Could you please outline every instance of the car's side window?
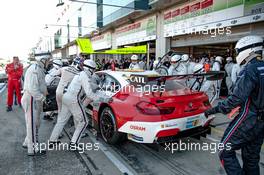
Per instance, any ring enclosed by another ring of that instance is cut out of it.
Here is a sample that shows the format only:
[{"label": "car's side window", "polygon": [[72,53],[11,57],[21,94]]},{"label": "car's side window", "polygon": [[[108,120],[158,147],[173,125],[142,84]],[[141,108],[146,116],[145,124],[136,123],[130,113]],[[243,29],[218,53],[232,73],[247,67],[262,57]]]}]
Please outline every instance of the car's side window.
[{"label": "car's side window", "polygon": [[115,79],[108,75],[105,74],[101,76],[102,82],[101,80],[100,86],[102,90],[106,91],[113,92],[113,93],[118,91],[120,88],[119,84]]}]

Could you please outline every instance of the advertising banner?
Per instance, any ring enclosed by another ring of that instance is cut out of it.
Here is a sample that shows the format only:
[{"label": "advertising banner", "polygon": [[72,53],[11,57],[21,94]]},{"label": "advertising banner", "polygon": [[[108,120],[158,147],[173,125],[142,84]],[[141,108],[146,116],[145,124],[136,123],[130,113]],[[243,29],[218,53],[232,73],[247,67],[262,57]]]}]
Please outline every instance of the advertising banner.
[{"label": "advertising banner", "polygon": [[91,42],[94,50],[99,50],[108,49],[112,47],[111,43],[112,37],[111,33],[109,32],[107,32],[107,33],[96,36],[92,38],[91,37]]},{"label": "advertising banner", "polygon": [[76,40],[78,45],[80,49],[80,51],[81,53],[90,54],[94,53],[94,51],[92,47],[92,45],[90,39],[84,38],[79,38]]},{"label": "advertising banner", "polygon": [[104,51],[100,52],[100,51],[98,52],[94,51],[92,43],[89,38],[79,38],[75,41],[77,41],[81,53],[90,54],[146,54],[147,52],[147,45],[135,46],[122,48],[109,50]]},{"label": "advertising banner", "polygon": [[115,34],[116,32],[116,40],[117,46],[125,45],[135,43],[152,40],[156,39],[156,16],[152,16],[136,22],[132,24],[127,25],[116,29]]},{"label": "advertising banner", "polygon": [[169,37],[178,35],[189,34],[193,34],[196,32],[212,29],[222,28],[227,27],[260,21],[264,21],[264,4],[263,0],[206,0],[197,0],[190,3],[187,3],[177,7],[168,10],[164,12],[164,37]]},{"label": "advertising banner", "polygon": [[147,45],[140,45],[142,46],[137,46],[122,48],[118,49],[108,50],[103,53],[108,54],[146,54],[147,52]]}]

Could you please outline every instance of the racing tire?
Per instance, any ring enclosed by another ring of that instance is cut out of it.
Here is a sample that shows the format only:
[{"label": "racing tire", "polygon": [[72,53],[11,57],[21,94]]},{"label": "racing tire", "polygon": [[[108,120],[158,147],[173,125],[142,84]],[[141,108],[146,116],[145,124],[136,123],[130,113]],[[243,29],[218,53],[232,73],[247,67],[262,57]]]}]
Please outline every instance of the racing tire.
[{"label": "racing tire", "polygon": [[100,128],[100,132],[103,139],[106,143],[112,144],[112,145],[121,143],[124,139],[125,138],[125,134],[118,132],[118,130],[116,120],[113,112],[110,107],[105,107],[102,111],[100,115],[100,122],[99,124]]}]

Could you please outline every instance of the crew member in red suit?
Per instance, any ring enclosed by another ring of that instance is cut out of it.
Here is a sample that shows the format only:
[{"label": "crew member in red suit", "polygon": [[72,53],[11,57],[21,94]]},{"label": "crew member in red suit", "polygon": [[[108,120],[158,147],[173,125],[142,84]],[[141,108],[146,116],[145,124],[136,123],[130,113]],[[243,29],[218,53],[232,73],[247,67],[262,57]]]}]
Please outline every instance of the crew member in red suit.
[{"label": "crew member in red suit", "polygon": [[14,90],[15,90],[17,98],[17,103],[18,101],[19,106],[21,106],[21,79],[23,72],[23,65],[19,62],[19,58],[16,56],[13,57],[13,62],[7,65],[6,68],[6,72],[8,76],[8,90],[7,107],[7,112],[12,111],[13,98]]}]

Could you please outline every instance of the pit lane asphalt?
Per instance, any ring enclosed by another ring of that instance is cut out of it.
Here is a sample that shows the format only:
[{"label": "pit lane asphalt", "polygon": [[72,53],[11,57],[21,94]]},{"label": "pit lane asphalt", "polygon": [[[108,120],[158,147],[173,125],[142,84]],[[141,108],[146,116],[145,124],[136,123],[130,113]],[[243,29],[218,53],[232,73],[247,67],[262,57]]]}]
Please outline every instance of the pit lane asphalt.
[{"label": "pit lane asphalt", "polygon": [[[9,113],[5,113],[5,103],[6,99],[5,94],[0,97],[0,175],[35,174],[65,174],[63,175],[72,174],[96,174],[117,175],[121,173],[114,163],[109,160],[109,157],[105,156],[105,149],[109,152],[117,159],[122,162],[131,170],[132,174],[149,175],[156,175],[162,174],[167,175],[185,175],[189,174],[196,175],[218,175],[225,174],[220,164],[217,153],[211,153],[208,151],[175,151],[172,155],[172,152],[165,149],[165,146],[156,145],[143,145],[128,141],[122,144],[115,146],[108,145],[103,142],[101,138],[97,141],[93,135],[89,131],[89,137],[83,138],[81,142],[97,142],[105,147],[100,147],[101,151],[87,151],[83,154],[80,155],[69,151],[49,151],[46,156],[40,157],[28,157],[25,150],[21,147],[25,134],[24,112],[18,106],[14,106],[14,111]],[[40,142],[46,142],[54,126],[51,121],[41,121],[40,136]],[[212,143],[210,140],[202,138],[200,141],[192,138],[186,138],[184,142],[199,143],[201,144],[205,142]],[[72,133],[73,128],[67,128],[67,134],[62,138],[62,142],[68,143],[69,139],[66,135]],[[261,165],[261,173],[264,173],[263,165]]]},{"label": "pit lane asphalt", "polygon": [[[83,159],[80,155],[66,150],[64,151],[48,151],[47,155],[43,156],[31,157],[27,156],[27,150],[22,148],[22,143],[25,137],[26,132],[24,114],[23,110],[17,106],[13,106],[13,111],[6,113],[6,91],[4,94],[0,94],[0,175],[52,175],[56,174],[61,175],[69,175],[76,174],[74,175],[94,174],[111,174],[115,175],[122,174],[105,155],[100,151],[86,151],[86,154],[90,156],[89,158],[93,160],[93,162],[97,167],[99,169],[95,169],[87,159]],[[40,143],[46,143],[49,137],[54,126],[52,121],[46,121],[42,120],[41,123],[40,132],[39,130]],[[69,143],[69,138],[65,135],[62,139],[62,143]],[[90,142],[87,137],[82,140],[85,142]]]}]

